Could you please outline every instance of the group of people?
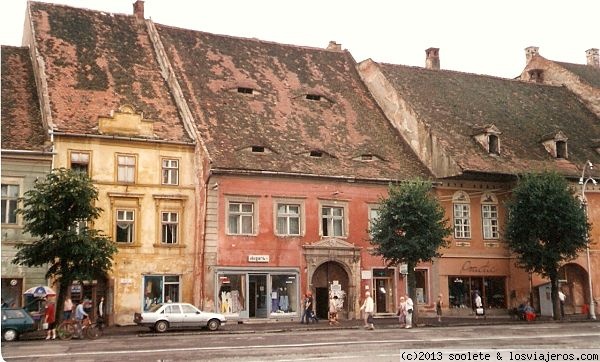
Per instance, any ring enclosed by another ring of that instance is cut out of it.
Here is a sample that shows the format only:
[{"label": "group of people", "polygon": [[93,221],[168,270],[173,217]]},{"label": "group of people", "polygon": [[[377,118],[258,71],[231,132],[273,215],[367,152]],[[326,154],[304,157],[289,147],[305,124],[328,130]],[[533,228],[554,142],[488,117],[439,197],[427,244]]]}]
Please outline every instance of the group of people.
[{"label": "group of people", "polygon": [[[85,299],[74,308],[74,305],[71,298],[67,297],[64,301],[63,310],[63,320],[67,320],[71,319],[74,309],[74,318],[76,322],[76,338],[82,338],[83,321],[90,316],[85,310],[90,306],[91,302],[89,299]],[[56,339],[56,305],[54,296],[48,296],[46,299],[46,303],[44,317],[44,321],[47,325],[47,331],[46,340]],[[101,297],[97,309],[97,319],[99,326],[103,326],[105,315],[105,310],[104,297]]]},{"label": "group of people", "polygon": [[[300,323],[304,324],[304,323],[308,324],[313,323],[318,323],[319,321],[314,311],[314,300],[311,291],[307,291],[304,297],[303,302],[303,311]],[[328,308],[328,320],[330,326],[335,326],[339,325],[338,315],[339,311],[338,300],[340,299],[335,295],[331,295],[329,299]]]}]

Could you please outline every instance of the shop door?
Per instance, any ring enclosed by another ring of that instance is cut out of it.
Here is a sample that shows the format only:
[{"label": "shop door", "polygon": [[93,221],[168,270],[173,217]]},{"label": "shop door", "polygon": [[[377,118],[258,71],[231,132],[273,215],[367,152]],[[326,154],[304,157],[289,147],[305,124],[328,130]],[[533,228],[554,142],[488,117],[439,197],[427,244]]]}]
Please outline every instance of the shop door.
[{"label": "shop door", "polygon": [[267,318],[267,275],[252,275],[252,273],[249,277],[249,317],[260,318]]},{"label": "shop door", "polygon": [[390,282],[389,278],[375,278],[375,297],[376,313],[390,313],[391,311],[389,310],[391,298],[391,289],[389,286]]}]

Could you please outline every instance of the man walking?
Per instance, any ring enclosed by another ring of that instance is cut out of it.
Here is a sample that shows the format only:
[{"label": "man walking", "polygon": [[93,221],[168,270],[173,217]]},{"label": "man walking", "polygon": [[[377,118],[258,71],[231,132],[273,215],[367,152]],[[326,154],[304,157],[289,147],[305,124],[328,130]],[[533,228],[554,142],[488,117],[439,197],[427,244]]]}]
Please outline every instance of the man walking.
[{"label": "man walking", "polygon": [[365,293],[365,299],[360,309],[364,313],[363,318],[364,316],[364,326],[365,328],[370,330],[374,330],[373,318],[374,306],[374,302],[369,291],[368,291],[366,292]]}]

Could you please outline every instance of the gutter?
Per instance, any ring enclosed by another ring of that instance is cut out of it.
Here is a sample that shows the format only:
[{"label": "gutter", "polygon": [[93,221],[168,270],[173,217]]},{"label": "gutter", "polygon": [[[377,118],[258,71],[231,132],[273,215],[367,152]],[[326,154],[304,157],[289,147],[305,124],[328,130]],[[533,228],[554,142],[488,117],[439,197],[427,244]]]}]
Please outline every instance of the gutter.
[{"label": "gutter", "polygon": [[138,142],[157,143],[163,143],[181,145],[185,145],[194,146],[195,142],[169,141],[165,140],[161,140],[141,138],[120,136],[102,135],[81,134],[75,133],[71,133],[55,132],[51,130],[49,132],[51,135],[51,142],[53,138],[52,135],[72,137],[88,138],[109,139],[113,140],[132,141]]}]

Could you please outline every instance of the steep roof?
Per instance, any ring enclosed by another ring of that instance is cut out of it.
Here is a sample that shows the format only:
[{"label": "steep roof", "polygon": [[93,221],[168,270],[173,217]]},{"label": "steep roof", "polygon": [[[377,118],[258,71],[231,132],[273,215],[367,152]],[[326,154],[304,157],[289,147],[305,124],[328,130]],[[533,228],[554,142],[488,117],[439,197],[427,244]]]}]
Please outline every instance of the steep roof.
[{"label": "steep roof", "polygon": [[[354,60],[348,52],[286,45],[257,40],[218,35],[157,25],[159,34],[215,167],[233,170],[251,170],[332,176],[403,179],[417,176],[430,177],[429,173],[385,118],[359,77]],[[253,146],[264,147],[267,152],[259,153],[249,151]],[[381,160],[359,160],[364,155],[373,155]],[[323,157],[310,157],[311,150],[321,152]]]},{"label": "steep roof", "polygon": [[175,104],[161,75],[145,25],[137,21],[133,16],[114,14],[30,1],[30,10],[37,50],[44,60],[53,125],[58,132],[81,134],[98,134],[98,117],[106,117],[124,105],[131,105],[147,119],[153,120],[154,138],[159,140],[187,142],[191,141],[182,124]]},{"label": "steep roof", "polygon": [[600,88],[600,68],[596,68],[590,65],[578,64],[559,62],[554,62],[559,65],[578,76],[580,79],[595,88]]},{"label": "steep roof", "polygon": [[[388,64],[379,64],[381,71],[400,95],[429,127],[434,136],[438,137],[445,150],[465,172],[479,172],[517,174],[533,170],[552,169],[571,176],[580,174],[579,167],[588,159],[600,164],[599,154],[594,151],[595,139],[600,139],[600,120],[582,104],[576,96],[565,88],[465,73]],[[475,131],[485,125],[494,125],[500,132],[501,151],[499,156],[490,155],[473,137]],[[554,159],[542,145],[543,137],[562,131],[568,139],[568,160]]]},{"label": "steep roof", "polygon": [[1,53],[1,133],[2,150],[46,151],[45,146],[48,137],[42,123],[37,93],[33,74],[33,70],[29,55],[28,48],[23,47],[1,46]]}]

